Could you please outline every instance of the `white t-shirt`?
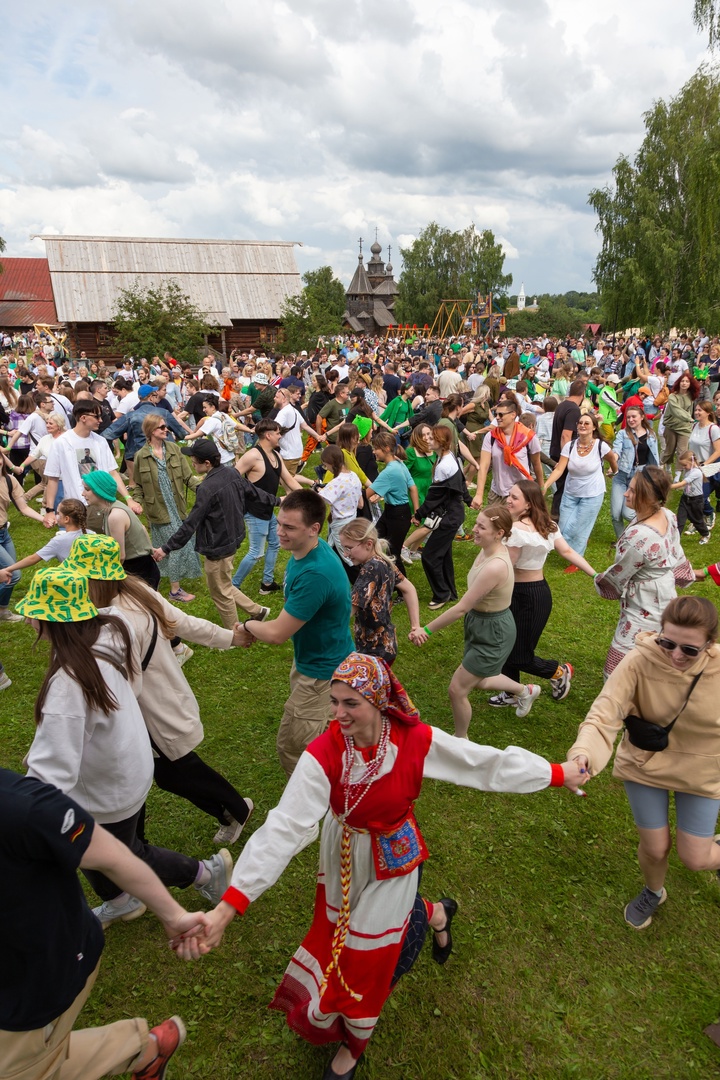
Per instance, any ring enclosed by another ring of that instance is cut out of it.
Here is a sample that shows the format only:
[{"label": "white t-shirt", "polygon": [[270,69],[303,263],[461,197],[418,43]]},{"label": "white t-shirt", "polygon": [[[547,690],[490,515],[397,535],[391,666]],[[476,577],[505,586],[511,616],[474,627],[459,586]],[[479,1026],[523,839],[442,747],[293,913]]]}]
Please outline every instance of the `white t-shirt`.
[{"label": "white t-shirt", "polygon": [[460,469],[456,458],[453,453],[447,453],[437,463],[434,469],[432,479],[436,482],[441,482],[450,478]]},{"label": "white t-shirt", "polygon": [[353,472],[342,472],[334,478],[319,492],[332,508],[334,518],[351,518],[355,516],[357,511],[360,497],[362,493],[362,486],[358,477]]},{"label": "white t-shirt", "polygon": [[125,415],[135,407],[139,402],[139,396],[136,390],[133,390],[126,394],[124,398],[120,401],[116,410],[115,411],[121,415]]},{"label": "white t-shirt", "polygon": [[25,436],[29,436],[31,448],[37,446],[42,438],[48,434],[46,423],[37,410],[27,416],[18,425],[18,430]]},{"label": "white t-shirt", "polygon": [[56,411],[59,410],[69,417],[72,413],[73,403],[62,394],[57,394],[53,392],[50,395],[55,403]]},{"label": "white t-shirt", "polygon": [[36,446],[31,448],[31,455],[33,459],[38,460],[46,459],[49,453],[51,447],[55,440],[54,436],[46,433],[39,441]]},{"label": "white t-shirt", "polygon": [[64,497],[69,498],[76,498],[85,503],[82,476],[94,471],[114,472],[118,467],[108,443],[104,438],[93,432],[82,438],[76,434],[75,430],[71,430],[54,439],[48,454],[45,472],[46,477],[59,479],[63,482]]},{"label": "white t-shirt", "polygon": [[568,457],[567,476],[564,491],[569,495],[575,497],[594,497],[600,495],[604,495],[606,488],[603,470],[603,459],[612,450],[608,444],[599,440],[594,440],[594,444],[590,451],[587,455],[580,455],[577,450],[577,441],[572,440],[561,449],[561,457]]},{"label": "white t-shirt", "polygon": [[473,373],[467,380],[469,388],[474,392],[484,383],[485,377],[483,374]]},{"label": "white t-shirt", "polygon": [[202,424],[203,437],[213,438],[216,443],[220,456],[221,464],[224,465],[235,461],[235,454],[220,444],[223,440],[223,423],[218,415],[204,417]]},{"label": "white t-shirt", "polygon": [[669,364],[668,387],[672,387],[676,383],[683,373],[689,370],[687,362],[683,358],[673,361]]},{"label": "white t-shirt", "polygon": [[67,531],[63,529],[58,531],[47,544],[37,550],[36,554],[44,561],[48,561],[54,558],[61,562],[68,558],[73,544],[79,538],[83,535],[81,531]]},{"label": "white t-shirt", "polygon": [[292,461],[302,457],[303,452],[301,418],[299,413],[292,404],[288,403],[276,415],[275,420],[281,427],[289,429],[281,438],[279,442],[279,448],[280,454],[283,459]]}]

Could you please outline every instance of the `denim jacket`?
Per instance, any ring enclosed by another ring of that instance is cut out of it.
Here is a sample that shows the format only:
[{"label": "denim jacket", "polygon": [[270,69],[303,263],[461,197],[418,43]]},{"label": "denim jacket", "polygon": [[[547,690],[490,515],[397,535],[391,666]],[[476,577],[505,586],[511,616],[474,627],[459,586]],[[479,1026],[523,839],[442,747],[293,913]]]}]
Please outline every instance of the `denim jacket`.
[{"label": "denim jacket", "polygon": [[[621,429],[616,436],[613,445],[613,450],[618,458],[618,475],[629,479],[636,470],[635,457],[636,448],[626,429]],[[647,434],[648,456],[648,464],[659,465],[659,459],[657,439],[653,432],[648,430]]]}]

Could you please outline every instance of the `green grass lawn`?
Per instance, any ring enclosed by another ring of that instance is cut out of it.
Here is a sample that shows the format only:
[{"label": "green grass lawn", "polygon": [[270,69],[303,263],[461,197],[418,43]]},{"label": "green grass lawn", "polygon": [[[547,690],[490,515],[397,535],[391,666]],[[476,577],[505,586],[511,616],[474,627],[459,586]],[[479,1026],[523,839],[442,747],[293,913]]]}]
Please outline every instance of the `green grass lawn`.
[{"label": "green grass lawn", "polygon": [[[720,1052],[701,1032],[720,1013],[720,887],[713,874],[687,872],[673,854],[667,883],[669,899],[648,930],[638,934],[623,923],[623,905],[640,890],[633,822],[622,791],[608,770],[590,783],[586,800],[561,789],[527,796],[476,793],[428,781],[416,810],[431,853],[422,886],[429,897],[454,896],[459,902],[454,955],[443,969],[432,962],[429,947],[389,1000],[358,1076],[370,1078],[473,1080],[477,1078],[582,1078],[717,1077]],[[287,1031],[283,1015],[266,1010],[276,985],[310,921],[317,843],[295,859],[277,885],[232,924],[219,951],[194,965],[175,960],[154,917],[109,928],[100,977],[82,1019],[87,1026],[139,1014],[154,1023],[175,1012],[185,1018],[190,1036],[168,1071],[172,1079],[253,1080],[320,1077],[329,1049],[311,1047]],[[292,647],[257,646],[221,653],[199,647],[184,669],[200,702],[206,732],[202,755],[255,801],[254,829],[281,795],[284,778],[275,754],[275,734],[287,690]],[[562,562],[552,555],[546,571],[556,602],[539,653],[574,664],[576,676],[569,698],[554,704],[548,683],[528,718],[517,720],[512,709],[492,709],[476,694],[471,739],[503,747],[515,743],[560,762],[602,681],[603,662],[617,616],[617,604],[600,601],[585,574],[562,575]],[[32,708],[47,656],[27,626],[0,626],[0,654],[14,685],[0,695],[2,764],[19,771],[33,734]],[[402,647],[395,669],[429,723],[453,730],[446,685],[461,656],[461,624],[437,634],[421,651],[407,644],[407,616],[402,605],[395,612]],[[212,853],[215,822],[179,798],[154,790],[149,797],[148,834],[153,841],[203,858]],[[610,563],[611,524],[605,507],[587,554],[598,570]],[[12,528],[18,552],[26,555],[45,542],[42,528],[12,514]],[[684,546],[695,567],[718,558],[718,540],[699,550],[694,536]],[[476,551],[472,543],[456,543],[453,552],[461,586]],[[409,571],[427,618],[430,593],[419,563]],[[203,583],[190,613],[216,619]],[[256,597],[261,573],[256,569],[244,587]],[[704,583],[695,591],[716,600],[716,586]],[[191,907],[203,904],[192,890],[181,896]],[[26,572],[14,596],[19,599],[30,577]],[[273,613],[282,607],[281,597],[271,596]]]}]

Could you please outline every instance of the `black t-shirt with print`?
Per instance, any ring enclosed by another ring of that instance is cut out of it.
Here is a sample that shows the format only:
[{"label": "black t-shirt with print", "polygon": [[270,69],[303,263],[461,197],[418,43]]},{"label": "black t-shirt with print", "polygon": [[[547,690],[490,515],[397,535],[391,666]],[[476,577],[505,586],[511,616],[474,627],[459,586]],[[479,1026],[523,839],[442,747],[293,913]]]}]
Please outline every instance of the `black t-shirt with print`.
[{"label": "black t-shirt with print", "polygon": [[0,967],[0,1031],[34,1031],[53,1021],[72,1004],[96,966],[103,949],[103,929],[86,902],[76,870],[92,838],[94,819],[71,799],[52,786],[0,768],[0,900],[5,928],[2,963]]}]

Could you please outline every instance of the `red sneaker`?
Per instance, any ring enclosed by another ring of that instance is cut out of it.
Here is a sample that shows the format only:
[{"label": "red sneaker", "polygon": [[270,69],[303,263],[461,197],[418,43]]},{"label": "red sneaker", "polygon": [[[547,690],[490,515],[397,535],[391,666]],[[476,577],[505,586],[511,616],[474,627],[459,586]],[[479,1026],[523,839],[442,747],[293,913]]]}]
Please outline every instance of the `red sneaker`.
[{"label": "red sneaker", "polygon": [[175,1052],[184,1042],[186,1038],[186,1031],[183,1021],[177,1016],[173,1016],[157,1026],[151,1029],[150,1034],[156,1037],[158,1049],[158,1055],[150,1064],[132,1074],[132,1080],[163,1080],[169,1060]]}]

